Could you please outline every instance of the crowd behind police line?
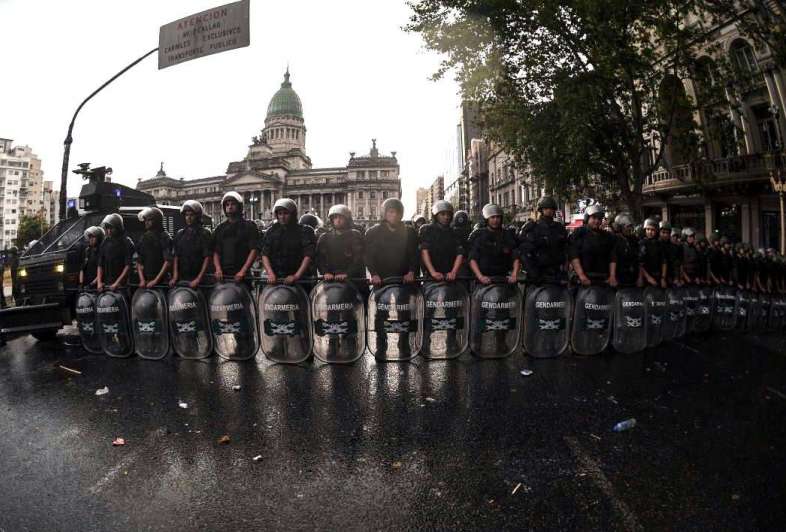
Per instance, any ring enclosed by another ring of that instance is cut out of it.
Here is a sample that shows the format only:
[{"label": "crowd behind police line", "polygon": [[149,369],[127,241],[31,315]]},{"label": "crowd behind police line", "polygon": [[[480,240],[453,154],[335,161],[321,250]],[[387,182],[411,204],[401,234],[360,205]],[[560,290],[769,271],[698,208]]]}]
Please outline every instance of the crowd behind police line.
[{"label": "crowd behind police line", "polygon": [[383,218],[362,234],[346,205],[331,206],[326,227],[311,213],[298,218],[298,207],[292,199],[279,199],[274,206],[275,222],[264,230],[243,216],[243,198],[236,192],[227,192],[221,200],[226,219],[211,232],[201,224],[203,206],[196,200],[186,200],[180,209],[186,224],[173,238],[163,229],[163,213],[155,207],[145,208],[138,214],[146,229],[135,244],[125,232],[121,215],[108,214],[100,225],[86,229],[79,285],[90,288],[119,290],[129,285],[135,272],[139,286],[188,284],[192,288],[206,285],[211,274],[216,281],[231,280],[244,283],[255,277],[254,266],[258,260],[268,282],[294,283],[312,281],[318,275],[329,281],[369,279],[371,285],[380,286],[386,278],[402,278],[404,283],[414,283],[419,274],[435,281],[469,279],[487,285],[502,277],[510,284],[518,282],[521,272],[528,285],[559,284],[624,286],[680,286],[687,285],[730,286],[762,293],[786,293],[786,259],[773,249],[761,250],[712,234],[709,239],[689,227],[679,231],[665,222],[648,219],[638,228],[629,214],[618,214],[611,225],[605,223],[606,212],[598,204],[586,208],[584,225],[569,235],[563,223],[554,219],[557,205],[551,197],[542,197],[538,204],[539,219],[529,221],[520,228],[503,226],[503,209],[491,203],[482,208],[482,221],[473,227],[466,211],[455,211],[447,200],[434,203],[430,224],[422,216],[411,224],[403,223],[403,203],[393,197],[382,204]]}]

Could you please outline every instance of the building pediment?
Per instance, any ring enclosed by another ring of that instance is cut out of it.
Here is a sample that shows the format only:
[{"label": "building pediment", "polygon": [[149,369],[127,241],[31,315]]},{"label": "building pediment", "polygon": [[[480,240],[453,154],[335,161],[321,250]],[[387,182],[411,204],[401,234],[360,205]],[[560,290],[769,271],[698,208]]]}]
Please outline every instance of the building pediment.
[{"label": "building pediment", "polygon": [[228,176],[225,182],[225,186],[235,187],[240,186],[256,186],[273,185],[277,186],[281,184],[281,182],[276,175],[264,174],[260,174],[252,171],[250,172],[243,172]]}]

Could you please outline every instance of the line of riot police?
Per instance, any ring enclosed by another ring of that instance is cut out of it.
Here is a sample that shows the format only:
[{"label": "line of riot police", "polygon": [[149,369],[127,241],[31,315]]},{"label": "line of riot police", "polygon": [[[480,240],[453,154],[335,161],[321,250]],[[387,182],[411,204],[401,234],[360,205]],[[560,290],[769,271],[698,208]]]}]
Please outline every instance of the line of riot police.
[{"label": "line of riot police", "polygon": [[[631,217],[622,214],[613,223],[615,234],[603,228],[604,210],[597,205],[587,208],[585,225],[571,235],[554,218],[557,206],[553,199],[544,196],[538,204],[539,219],[525,224],[518,233],[503,226],[503,210],[491,203],[482,209],[483,222],[472,230],[468,215],[442,200],[433,205],[431,223],[404,224],[402,203],[397,199],[384,200],[381,220],[362,235],[346,205],[331,206],[327,228],[309,213],[298,219],[297,204],[288,198],[274,203],[275,223],[262,231],[243,215],[243,199],[237,192],[228,192],[221,201],[226,218],[212,233],[200,224],[202,208],[198,201],[186,200],[181,209],[186,225],[172,239],[163,228],[161,211],[148,207],[138,214],[146,229],[136,244],[125,234],[121,215],[109,214],[100,226],[87,229],[80,283],[86,288],[77,301],[78,324],[85,348],[93,352],[158,359],[173,351],[184,358],[204,358],[214,352],[227,359],[250,359],[260,350],[273,362],[300,363],[314,355],[325,362],[351,363],[368,350],[379,360],[408,360],[416,356],[450,359],[469,351],[482,358],[508,357],[522,346],[533,357],[552,357],[570,351],[588,355],[600,353],[611,343],[618,352],[635,352],[693,331],[734,328],[744,315],[747,329],[759,329],[762,318],[770,328],[780,328],[784,315],[784,299],[766,294],[784,289],[783,268],[767,268],[746,258],[746,247],[734,259],[721,241],[717,250],[703,250],[695,232],[685,229],[685,244],[671,241],[671,227],[647,219],[644,239],[636,237]],[[138,282],[128,290],[134,264]],[[261,264],[260,276],[255,274],[254,264]]]}]

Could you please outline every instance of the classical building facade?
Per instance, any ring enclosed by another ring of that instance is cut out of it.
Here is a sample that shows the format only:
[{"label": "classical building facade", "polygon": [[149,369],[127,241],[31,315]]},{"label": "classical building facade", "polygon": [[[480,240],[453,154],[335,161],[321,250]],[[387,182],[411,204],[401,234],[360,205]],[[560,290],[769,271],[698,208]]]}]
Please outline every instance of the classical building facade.
[{"label": "classical building facade", "polygon": [[[700,136],[699,152],[685,157],[678,134],[669,140],[664,152],[664,164],[646,180],[643,190],[646,195],[645,215],[658,215],[682,227],[691,226],[707,233],[714,231],[759,247],[779,247],[779,201],[770,184],[770,177],[786,166],[784,156],[784,110],[786,106],[786,74],[783,68],[775,63],[767,46],[754,43],[740,34],[735,24],[714,28],[714,47],[701,58],[691,79],[667,80],[697,104],[699,111],[693,116]],[[731,79],[718,73],[722,58],[732,65]],[[719,99],[714,96],[719,92],[724,95]]]},{"label": "classical building facade", "polygon": [[44,181],[40,160],[29,146],[13,146],[13,140],[0,138],[0,249],[5,249],[14,245],[14,241],[18,235],[19,225],[21,216],[38,217],[46,223],[50,224],[57,218],[53,218],[51,197],[53,193],[51,181]]},{"label": "classical building facade", "polygon": [[306,151],[306,129],[301,100],[293,88],[288,70],[282,84],[269,103],[263,130],[253,138],[246,155],[242,160],[230,162],[224,175],[195,179],[175,179],[168,177],[162,167],[154,178],[139,181],[137,188],[150,193],[162,204],[179,204],[188,199],[198,199],[216,222],[223,218],[220,200],[225,192],[233,190],[243,195],[248,218],[267,222],[273,219],[272,207],[277,199],[287,197],[297,201],[300,213],[311,212],[325,219],[331,205],[342,203],[351,207],[356,221],[367,224],[380,219],[381,202],[390,197],[400,197],[401,191],[398,160],[395,151],[386,156],[380,152],[374,138],[368,154],[358,156],[352,151],[346,166],[330,168],[313,168]]}]

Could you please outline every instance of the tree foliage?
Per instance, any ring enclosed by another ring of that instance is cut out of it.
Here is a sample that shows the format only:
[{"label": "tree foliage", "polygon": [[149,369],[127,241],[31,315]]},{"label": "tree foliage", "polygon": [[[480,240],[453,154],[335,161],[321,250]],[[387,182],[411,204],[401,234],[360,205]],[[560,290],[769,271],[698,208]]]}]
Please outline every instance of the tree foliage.
[{"label": "tree foliage", "polygon": [[412,12],[407,30],[421,34],[428,48],[445,55],[436,79],[451,71],[455,75],[465,99],[479,105],[484,133],[532,168],[533,176],[555,194],[572,198],[588,195],[620,198],[635,215],[640,214],[643,181],[660,165],[679,164],[695,156],[697,141],[693,119],[695,104],[685,94],[679,81],[689,76],[696,59],[696,51],[709,38],[706,17],[699,17],[698,3],[686,0],[415,0],[409,2]]},{"label": "tree foliage", "polygon": [[22,250],[27,244],[33,240],[39,239],[48,228],[44,220],[39,216],[32,216],[22,215],[19,220],[17,236],[15,243],[18,249]]}]

